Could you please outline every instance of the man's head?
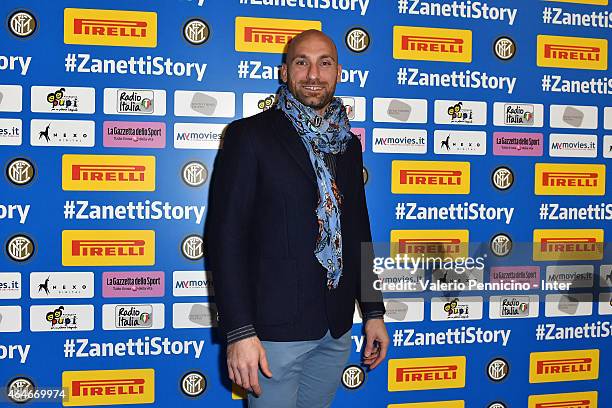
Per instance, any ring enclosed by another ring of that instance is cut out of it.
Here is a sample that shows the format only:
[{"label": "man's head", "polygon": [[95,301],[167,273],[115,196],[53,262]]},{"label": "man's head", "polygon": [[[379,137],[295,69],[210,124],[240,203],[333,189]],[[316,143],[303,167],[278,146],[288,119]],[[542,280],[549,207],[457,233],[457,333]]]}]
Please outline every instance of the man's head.
[{"label": "man's head", "polygon": [[303,104],[312,108],[322,115],[333,98],[336,87],[336,83],[340,80],[342,67],[338,63],[338,54],[335,44],[328,36],[317,30],[307,30],[294,37],[288,45],[286,59],[281,68],[281,78],[295,98]]}]

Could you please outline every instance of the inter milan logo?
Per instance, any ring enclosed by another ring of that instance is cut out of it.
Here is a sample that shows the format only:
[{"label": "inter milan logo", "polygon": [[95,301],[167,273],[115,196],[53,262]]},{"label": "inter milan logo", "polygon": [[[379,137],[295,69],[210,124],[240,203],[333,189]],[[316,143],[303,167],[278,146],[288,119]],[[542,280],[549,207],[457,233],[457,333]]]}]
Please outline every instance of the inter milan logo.
[{"label": "inter milan logo", "polygon": [[186,395],[190,397],[197,397],[203,394],[207,387],[207,381],[205,376],[199,372],[193,371],[188,373],[183,376],[180,383],[182,392]]},{"label": "inter milan logo", "polygon": [[190,161],[184,165],[181,173],[183,181],[189,186],[194,187],[198,187],[202,185],[206,182],[208,176],[208,172],[206,166],[202,163],[198,161]]},{"label": "inter milan logo", "polygon": [[19,158],[11,161],[8,165],[6,169],[6,175],[9,181],[14,184],[20,186],[26,185],[32,181],[34,177],[35,173],[35,169],[33,165],[28,159]]},{"label": "inter milan logo", "polygon": [[494,51],[496,56],[500,59],[505,61],[509,60],[515,56],[516,52],[516,47],[515,43],[511,38],[507,37],[500,37],[495,41],[494,46]]},{"label": "inter milan logo", "polygon": [[9,258],[13,260],[18,262],[22,262],[26,261],[31,258],[34,253],[35,246],[33,241],[28,237],[24,235],[15,235],[8,240],[6,246],[6,251]]},{"label": "inter milan logo", "polygon": [[492,174],[492,178],[491,179],[494,186],[499,190],[506,190],[510,188],[513,184],[514,180],[514,176],[512,170],[505,166],[500,166],[495,169]]},{"label": "inter milan logo", "polygon": [[183,254],[187,259],[192,260],[196,260],[200,259],[204,256],[203,251],[203,240],[201,236],[197,235],[190,235],[184,239],[181,245],[181,249]]},{"label": "inter milan logo", "polygon": [[20,38],[25,38],[31,36],[36,30],[37,26],[37,22],[33,14],[23,10],[20,10],[15,12],[9,17],[8,22],[8,27],[10,32],[14,35]]},{"label": "inter milan logo", "polygon": [[502,233],[499,233],[492,238],[490,242],[490,246],[491,250],[496,256],[501,257],[505,256],[509,254],[512,248],[512,242],[511,238],[507,235]]},{"label": "inter milan logo", "polygon": [[509,364],[504,359],[500,358],[496,358],[489,363],[487,367],[487,374],[490,379],[497,382],[501,381],[505,379],[509,373]]},{"label": "inter milan logo", "polygon": [[360,388],[363,384],[365,380],[365,373],[363,369],[359,366],[355,365],[350,365],[345,368],[342,374],[341,381],[343,386],[348,389],[353,390]]},{"label": "inter milan logo", "polygon": [[183,34],[185,39],[190,43],[194,45],[200,45],[205,43],[209,39],[210,35],[210,30],[208,24],[204,21],[200,19],[191,19],[184,24],[183,30]]},{"label": "inter milan logo", "polygon": [[13,379],[8,383],[7,388],[7,395],[9,399],[13,402],[17,404],[24,404],[32,400],[35,390],[35,386],[33,382],[29,379],[24,377],[18,377]]},{"label": "inter milan logo", "polygon": [[364,52],[369,47],[370,43],[370,37],[367,31],[362,28],[352,28],[346,35],[345,40],[347,48],[352,51],[358,53]]}]

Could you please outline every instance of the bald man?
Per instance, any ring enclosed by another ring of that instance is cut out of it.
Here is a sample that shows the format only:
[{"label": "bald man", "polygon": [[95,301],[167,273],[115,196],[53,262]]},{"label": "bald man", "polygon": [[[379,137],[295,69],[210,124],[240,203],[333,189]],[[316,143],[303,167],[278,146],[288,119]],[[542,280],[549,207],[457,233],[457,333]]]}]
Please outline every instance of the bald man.
[{"label": "bald man", "polygon": [[373,289],[371,234],[362,175],[363,166],[360,140],[350,132],[350,125],[342,101],[333,96],[341,73],[336,46],[331,39],[320,31],[308,30],[295,37],[289,44],[281,72],[282,82],[275,107],[252,117],[232,122],[227,128],[211,179],[205,236],[208,269],[212,272],[220,327],[227,343],[227,362],[229,379],[249,392],[248,399],[250,408],[321,408],[331,406],[350,353],[353,312],[357,300],[363,317],[366,342],[362,363],[373,369],[385,359],[389,341],[383,318],[385,311],[381,294]]}]

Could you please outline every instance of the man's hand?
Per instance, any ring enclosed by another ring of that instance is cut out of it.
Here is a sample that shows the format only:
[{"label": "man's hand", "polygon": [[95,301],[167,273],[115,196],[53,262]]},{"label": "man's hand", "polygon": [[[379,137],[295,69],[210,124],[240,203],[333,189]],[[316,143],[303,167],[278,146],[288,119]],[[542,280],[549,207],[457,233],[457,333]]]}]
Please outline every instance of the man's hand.
[{"label": "man's hand", "polygon": [[[364,364],[369,366],[370,369],[374,369],[385,359],[390,341],[383,319],[374,318],[367,320],[365,324],[366,346],[364,353]],[[375,340],[378,344],[374,344]]]},{"label": "man's hand", "polygon": [[261,365],[262,373],[268,377],[273,377],[268,365],[265,350],[257,336],[253,336],[230,344],[227,348],[227,362],[229,378],[236,384],[247,390],[252,391],[258,396],[262,393],[258,380],[258,370]]}]

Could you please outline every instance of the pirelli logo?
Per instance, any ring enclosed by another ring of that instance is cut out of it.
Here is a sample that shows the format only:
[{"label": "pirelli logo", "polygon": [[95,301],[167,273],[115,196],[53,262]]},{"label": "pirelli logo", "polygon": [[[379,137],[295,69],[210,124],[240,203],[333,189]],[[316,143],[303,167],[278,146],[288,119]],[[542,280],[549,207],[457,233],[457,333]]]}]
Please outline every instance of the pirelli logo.
[{"label": "pirelli logo", "polygon": [[155,264],[155,231],[151,230],[63,230],[62,235],[62,265],[67,266],[148,266]]},{"label": "pirelli logo", "polygon": [[110,46],[143,47],[153,48],[157,46],[157,14],[154,12],[111,10],[67,8],[64,11],[64,43],[69,44],[76,44]]},{"label": "pirelli logo", "polygon": [[606,166],[602,164],[592,164],[536,163],[535,170],[534,190],[536,195],[589,195],[596,196],[605,195],[606,179]]},{"label": "pirelli logo", "polygon": [[393,404],[387,405],[387,408],[442,408],[440,407],[449,408],[465,408],[465,402],[462,400],[454,400],[452,401],[437,401],[433,402],[413,403]]},{"label": "pirelli logo", "polygon": [[548,229],[535,229],[533,232],[533,259],[536,261],[581,260],[598,260],[603,259],[604,245],[604,229],[562,229],[558,230]]},{"label": "pirelli logo", "polygon": [[559,382],[567,381],[590,380],[598,379],[599,375],[599,349],[589,349],[587,350],[578,350],[551,352],[534,352],[530,354],[530,383]]},{"label": "pirelli logo", "polygon": [[109,155],[80,155],[64,154],[62,158],[62,186],[63,190],[94,191],[155,191],[155,156],[131,156]]},{"label": "pirelli logo", "polygon": [[528,400],[528,408],[597,408],[598,393],[595,390],[590,392],[563,393],[557,394],[531,395]]},{"label": "pirelli logo", "polygon": [[537,35],[537,65],[543,67],[567,68],[597,70],[607,70],[608,50],[608,43],[606,39],[587,38],[579,37],[568,37],[544,35]]},{"label": "pirelli logo", "polygon": [[461,388],[465,387],[466,368],[466,358],[463,356],[454,356],[452,357],[418,358],[406,359],[391,359],[388,363],[388,390],[391,392],[397,391],[418,390],[453,388]]},{"label": "pirelli logo", "polygon": [[425,161],[392,160],[392,184],[391,189],[392,193],[401,194],[469,194],[470,190],[470,162],[462,162]]},{"label": "pirelli logo", "polygon": [[242,17],[236,17],[235,24],[235,47],[236,51],[249,52],[284,53],[287,44],[296,36],[302,32],[309,29],[321,30],[322,26],[320,21],[280,19]]},{"label": "pirelli logo", "polygon": [[107,405],[136,404],[149,404],[154,402],[155,390],[154,369],[135,369],[131,370],[103,370],[81,371],[63,371],[62,376],[62,387],[68,391],[63,402],[63,406],[84,406]]},{"label": "pirelli logo", "polygon": [[392,230],[390,238],[392,256],[399,254],[404,254],[414,257],[419,257],[423,256],[427,257],[454,258],[468,256],[469,236],[469,230]]},{"label": "pirelli logo", "polygon": [[574,3],[583,4],[602,5],[608,5],[609,0],[547,0],[550,1],[557,2]]},{"label": "pirelli logo", "polygon": [[408,60],[422,60],[471,63],[472,59],[472,32],[469,30],[449,29],[405,26],[393,26],[393,55],[395,59]]}]

